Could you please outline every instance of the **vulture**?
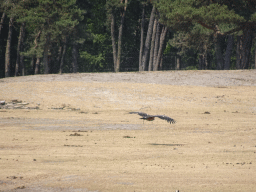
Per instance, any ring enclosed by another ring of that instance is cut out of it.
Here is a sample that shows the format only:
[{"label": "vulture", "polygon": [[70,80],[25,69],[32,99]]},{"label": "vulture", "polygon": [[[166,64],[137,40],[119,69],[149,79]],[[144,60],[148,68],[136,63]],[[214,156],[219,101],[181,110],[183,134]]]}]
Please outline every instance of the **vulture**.
[{"label": "vulture", "polygon": [[137,114],[143,117],[139,119],[143,119],[143,124],[144,122],[144,120],[151,121],[152,121],[156,118],[154,117],[157,117],[161,119],[165,120],[171,124],[173,123],[173,124],[177,122],[173,119],[167,116],[163,115],[151,115],[141,112],[129,112],[129,114]]}]

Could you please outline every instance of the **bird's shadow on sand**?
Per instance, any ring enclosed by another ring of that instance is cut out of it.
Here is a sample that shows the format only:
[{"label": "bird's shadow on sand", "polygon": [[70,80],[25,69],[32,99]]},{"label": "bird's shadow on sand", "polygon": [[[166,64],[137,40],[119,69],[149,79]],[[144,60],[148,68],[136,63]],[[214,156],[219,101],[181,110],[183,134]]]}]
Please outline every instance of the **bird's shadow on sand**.
[{"label": "bird's shadow on sand", "polygon": [[166,146],[183,146],[186,144],[165,144],[153,143],[149,143],[149,145],[154,145],[159,146],[157,145]]}]

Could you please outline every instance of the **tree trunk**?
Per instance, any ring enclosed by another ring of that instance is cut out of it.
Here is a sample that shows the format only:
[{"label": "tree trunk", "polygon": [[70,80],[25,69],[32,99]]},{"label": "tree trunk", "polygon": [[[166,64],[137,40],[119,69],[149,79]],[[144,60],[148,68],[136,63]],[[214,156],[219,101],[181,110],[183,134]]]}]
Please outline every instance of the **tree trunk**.
[{"label": "tree trunk", "polygon": [[159,70],[162,70],[163,57],[163,55],[161,55],[160,63],[159,66]]},{"label": "tree trunk", "polygon": [[62,74],[63,70],[64,61],[66,50],[66,48],[67,44],[66,46],[67,42],[67,37],[65,37],[64,40],[63,50],[60,63],[60,67],[59,74]]},{"label": "tree trunk", "polygon": [[155,69],[157,70],[160,63],[161,58],[163,53],[164,42],[168,27],[167,29],[167,26],[163,26],[160,38],[159,47],[157,58],[156,65],[155,64]]},{"label": "tree trunk", "polygon": [[9,30],[8,35],[6,48],[5,61],[5,77],[10,77],[11,71],[10,73],[11,67],[11,60],[10,62],[11,56],[11,43],[12,39],[13,23],[13,18],[10,18],[9,25]]},{"label": "tree trunk", "polygon": [[[209,62],[208,58],[209,54],[207,52],[206,54],[206,59],[205,57],[206,63],[206,69],[212,69],[212,61],[210,60]],[[210,55],[210,57],[211,57],[211,56]]]},{"label": "tree trunk", "polygon": [[20,54],[20,53],[22,50],[24,37],[25,31],[25,23],[23,22],[20,28],[19,39],[18,38],[17,54],[16,62],[15,71],[15,76],[18,76],[19,74],[24,76],[24,66],[25,65],[21,66],[21,63],[23,63],[23,61],[21,61],[21,57],[22,58]]},{"label": "tree trunk", "polygon": [[157,62],[157,58],[159,47],[160,35],[161,37],[160,30],[160,25],[158,21],[157,23],[156,36],[155,40],[154,53],[154,58],[153,67],[153,71],[157,71],[158,69]]},{"label": "tree trunk", "polygon": [[250,53],[252,45],[253,33],[253,32],[250,26],[248,26],[244,29],[243,34],[243,35],[237,37],[237,42],[236,59],[236,68],[239,69],[248,69],[249,67]]},{"label": "tree trunk", "polygon": [[73,43],[72,52],[72,63],[73,73],[77,73],[78,71],[78,46],[77,42],[75,42]]},{"label": "tree trunk", "polygon": [[29,74],[30,74],[34,75],[35,69],[35,59],[34,55],[31,59],[30,66]]},{"label": "tree trunk", "polygon": [[35,73],[33,74],[39,74],[40,72],[40,57],[37,57],[35,67]]},{"label": "tree trunk", "polygon": [[121,22],[119,28],[118,43],[117,58],[115,72],[119,72],[120,68],[121,59],[122,45],[122,35],[124,23],[125,16],[127,5],[127,1],[129,0],[125,0],[125,4],[123,12],[121,14]]},{"label": "tree trunk", "polygon": [[200,54],[199,57],[199,70],[205,70],[207,67],[207,57],[206,53],[202,53],[204,54]]},{"label": "tree trunk", "polygon": [[116,69],[117,54],[115,53],[117,53],[116,48],[115,32],[115,17],[113,12],[112,10],[111,19],[111,34],[112,44],[113,54],[114,70]]},{"label": "tree trunk", "polygon": [[202,70],[203,66],[203,55],[201,54],[199,54],[199,65],[198,69],[201,70]]},{"label": "tree trunk", "polygon": [[241,62],[241,46],[242,42],[241,44],[242,39],[241,36],[237,36],[237,40],[236,55],[236,69],[241,69],[241,64],[240,66]]},{"label": "tree trunk", "polygon": [[[256,41],[255,42],[254,45],[255,43],[254,54],[254,66],[251,68],[256,69]],[[256,36],[255,39],[256,40]]]},{"label": "tree trunk", "polygon": [[44,74],[49,74],[48,58],[48,54],[50,45],[50,36],[52,35],[48,34],[46,36],[46,41],[44,47],[44,55],[43,60],[44,70]]},{"label": "tree trunk", "polygon": [[[40,57],[38,55],[34,55],[36,56],[33,56],[33,60],[37,60],[35,62],[35,65],[33,67],[33,72],[31,73],[35,74],[39,74],[40,72]],[[42,32],[41,29],[37,34],[34,40],[34,45],[35,43],[34,49],[37,49],[38,45],[39,40],[40,42],[40,37]],[[34,62],[34,61],[32,62],[33,64]]]},{"label": "tree trunk", "polygon": [[217,70],[221,70],[223,69],[223,65],[224,61],[223,60],[222,45],[222,40],[223,38],[221,34],[219,33],[217,33],[216,41],[215,45],[216,59],[216,68]]},{"label": "tree trunk", "polygon": [[148,54],[151,41],[150,42],[151,38],[153,29],[153,24],[155,17],[155,6],[154,6],[151,12],[151,14],[148,28],[147,35],[144,48],[142,59],[142,64],[141,71],[145,71],[146,66],[148,58]]},{"label": "tree trunk", "polygon": [[3,28],[3,24],[5,16],[5,12],[2,13],[2,14],[0,26],[0,35],[1,33],[1,29]]},{"label": "tree trunk", "polygon": [[35,46],[34,47],[35,50],[38,46],[38,41],[36,41],[40,38],[42,31],[40,30],[37,35],[34,41]]},{"label": "tree trunk", "polygon": [[207,49],[208,51],[208,46],[206,42],[204,45],[204,69],[208,69],[209,68],[208,57],[208,53]]},{"label": "tree trunk", "polygon": [[151,44],[150,57],[149,62],[148,71],[152,71],[154,58],[154,51],[155,43],[156,33],[157,19],[155,19],[153,27],[153,31]]},{"label": "tree trunk", "polygon": [[[23,51],[24,47],[25,30],[25,26],[26,24],[24,21],[21,25],[21,39],[20,48],[20,52]],[[24,76],[25,74],[25,70],[24,59],[24,55],[20,55],[20,75]]]},{"label": "tree trunk", "polygon": [[145,15],[145,5],[143,5],[142,15],[141,26],[141,34],[140,47],[139,62],[139,71],[142,71],[142,55],[143,51],[144,37],[144,31]]},{"label": "tree trunk", "polygon": [[[20,71],[22,76],[25,76],[25,70],[24,59],[24,55],[20,55]],[[25,22],[24,25],[24,31],[22,33],[22,39],[20,49],[20,51],[23,51],[24,49],[24,45],[25,31]]]},{"label": "tree trunk", "polygon": [[234,37],[233,35],[228,35],[227,47],[226,50],[225,57],[224,70],[228,70],[230,69],[230,65],[232,52],[233,47]]},{"label": "tree trunk", "polygon": [[21,70],[20,68],[21,76],[25,76],[25,68],[24,61],[24,57],[22,54],[20,57],[20,66]]},{"label": "tree trunk", "polygon": [[176,68],[174,69],[179,70],[181,69],[181,57],[178,53],[176,56]]},{"label": "tree trunk", "polygon": [[62,55],[63,46],[61,45],[60,44],[58,52],[58,56],[56,60],[57,60],[57,65],[60,65],[60,63]]},{"label": "tree trunk", "polygon": [[241,53],[241,64],[240,64],[242,69],[248,69],[249,67],[250,54],[251,50],[252,44],[253,31],[249,25],[243,32],[242,38]]}]

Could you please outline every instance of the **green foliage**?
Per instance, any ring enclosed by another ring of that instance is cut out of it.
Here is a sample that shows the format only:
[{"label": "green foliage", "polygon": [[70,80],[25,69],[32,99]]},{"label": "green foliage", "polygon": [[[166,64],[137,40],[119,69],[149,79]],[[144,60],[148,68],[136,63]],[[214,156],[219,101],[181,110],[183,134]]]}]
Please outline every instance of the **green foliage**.
[{"label": "green foliage", "polygon": [[256,12],[252,14],[250,18],[249,22],[256,22]]},{"label": "green foliage", "polygon": [[89,39],[85,41],[85,43],[83,47],[80,51],[80,59],[81,67],[82,71],[95,71],[100,70],[100,71],[104,70],[105,67],[108,67],[108,63],[106,59],[106,58],[110,53],[111,48],[111,44],[109,42],[109,36],[105,34],[90,34],[90,38]]},{"label": "green foliage", "polygon": [[185,30],[189,31],[194,24],[200,24],[205,27],[213,30],[215,25],[225,24],[229,24],[231,23],[236,25],[246,21],[244,17],[236,13],[234,9],[229,9],[229,7],[223,3],[222,4],[218,3],[210,3],[206,1],[186,0],[159,0],[156,4],[161,16],[161,22],[162,22],[178,30],[184,31]]},{"label": "green foliage", "polygon": [[197,66],[188,66],[184,69],[187,70],[198,70]]},{"label": "green foliage", "polygon": [[90,7],[85,16],[85,19],[80,23],[79,28],[79,35],[80,39],[75,39],[80,45],[79,55],[80,55],[79,61],[79,65],[80,71],[86,72],[91,71],[102,71],[110,66],[112,62],[110,63],[107,58],[111,55],[111,41],[110,34],[107,32],[105,24],[106,22],[106,15],[105,2],[100,0],[96,0],[92,2],[86,7]]},{"label": "green foliage", "polygon": [[[12,69],[14,69],[16,58],[17,43],[19,28],[22,22],[26,22],[26,33],[24,45],[25,51],[22,53],[25,57],[25,66],[29,72],[31,57],[42,57],[44,49],[46,35],[51,33],[51,39],[49,51],[52,60],[49,67],[55,69],[51,71],[57,73],[60,65],[57,61],[59,47],[64,45],[63,41],[67,36],[67,48],[63,68],[63,72],[72,72],[72,48],[75,43],[79,49],[79,54],[78,63],[80,72],[91,71],[104,71],[113,69],[113,62],[112,45],[110,31],[111,14],[115,14],[115,35],[118,36],[118,29],[121,19],[120,11],[126,5],[119,0],[110,0],[106,1],[98,0],[26,0],[0,0],[0,13],[4,11],[7,15],[1,35],[0,54],[0,73],[4,75],[4,56],[6,40],[8,33],[8,22],[11,16],[14,18],[14,29],[12,47]],[[230,32],[240,36],[243,32],[242,27],[246,25],[255,26],[256,20],[256,9],[254,1],[242,0],[231,1],[227,0],[163,0],[151,1],[143,0],[135,1],[129,0],[123,29],[122,48],[122,61],[120,71],[130,69],[136,70],[138,63],[140,43],[140,30],[142,7],[145,7],[146,20],[144,29],[146,38],[148,21],[151,11],[153,1],[156,6],[161,24],[168,25],[170,30],[169,31],[166,48],[164,51],[163,68],[168,69],[169,66],[174,66],[174,59],[177,55],[181,56],[182,64],[184,69],[192,70],[197,69],[198,55],[207,54],[211,68],[215,67],[215,57],[214,40],[217,31],[224,35]],[[235,69],[236,60],[235,47],[231,59],[231,68]],[[252,54],[254,54],[254,48]]]},{"label": "green foliage", "polygon": [[211,30],[205,28],[198,24],[195,24],[191,30],[192,31],[186,32],[188,31],[174,33],[174,34],[173,38],[169,40],[169,42],[170,46],[174,47],[177,49],[177,53],[183,57],[189,57],[187,60],[191,60],[189,58],[191,57],[190,54],[192,49],[193,51],[201,54],[205,52],[211,47],[213,43],[211,40],[213,33]]},{"label": "green foliage", "polygon": [[[76,0],[57,0],[53,1],[45,0],[39,0],[33,1],[31,0],[29,6],[24,7],[23,13],[25,14],[16,21],[21,22],[25,22],[27,27],[28,32],[32,35],[32,37],[30,45],[30,49],[24,54],[27,56],[42,55],[42,47],[45,41],[45,36],[50,33],[51,35],[51,41],[54,42],[60,41],[63,37],[63,36],[67,36],[71,34],[75,28],[83,18],[83,10],[79,9],[76,4]],[[39,39],[38,37],[38,45],[36,50],[34,45],[33,47],[33,41],[41,30],[41,34]]]},{"label": "green foliage", "polygon": [[85,60],[84,61],[84,64],[80,67],[84,70],[82,71],[99,71],[103,70],[104,65],[103,64],[105,61],[105,57],[101,54],[97,55],[93,55],[85,51],[81,52],[80,53],[81,59]]},{"label": "green foliage", "polygon": [[[240,0],[235,1],[221,0],[212,1],[210,0],[203,1],[195,0],[159,0],[154,2],[160,14],[160,22],[168,26],[176,32],[173,39],[172,38],[169,42],[172,46],[177,48],[179,54],[185,56],[191,49],[196,51],[200,54],[207,54],[215,51],[209,50],[213,48],[214,39],[217,33],[222,35],[235,33],[240,34],[245,26],[255,26],[256,18],[256,9],[254,1]],[[231,58],[232,66],[234,65],[234,61]],[[213,62],[212,66],[216,65]],[[255,30],[256,26],[252,29]]]}]

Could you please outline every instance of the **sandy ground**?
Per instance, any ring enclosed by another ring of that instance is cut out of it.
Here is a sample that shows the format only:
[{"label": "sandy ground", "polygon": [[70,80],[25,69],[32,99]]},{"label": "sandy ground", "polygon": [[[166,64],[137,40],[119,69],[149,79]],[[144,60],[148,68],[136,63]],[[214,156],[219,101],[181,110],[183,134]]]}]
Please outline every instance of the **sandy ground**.
[{"label": "sandy ground", "polygon": [[[131,191],[164,191],[173,192],[177,189],[181,192],[214,191],[238,191],[255,192],[256,186],[256,69],[245,71],[176,71],[132,73],[93,73],[54,75],[41,75],[0,79],[0,101],[5,100],[8,104],[13,100],[21,100],[24,105],[24,109],[0,109],[0,191]],[[170,124],[160,119],[150,122],[143,122],[137,114],[129,114],[130,111],[140,111],[155,115],[167,115],[177,120],[177,124]]]}]

